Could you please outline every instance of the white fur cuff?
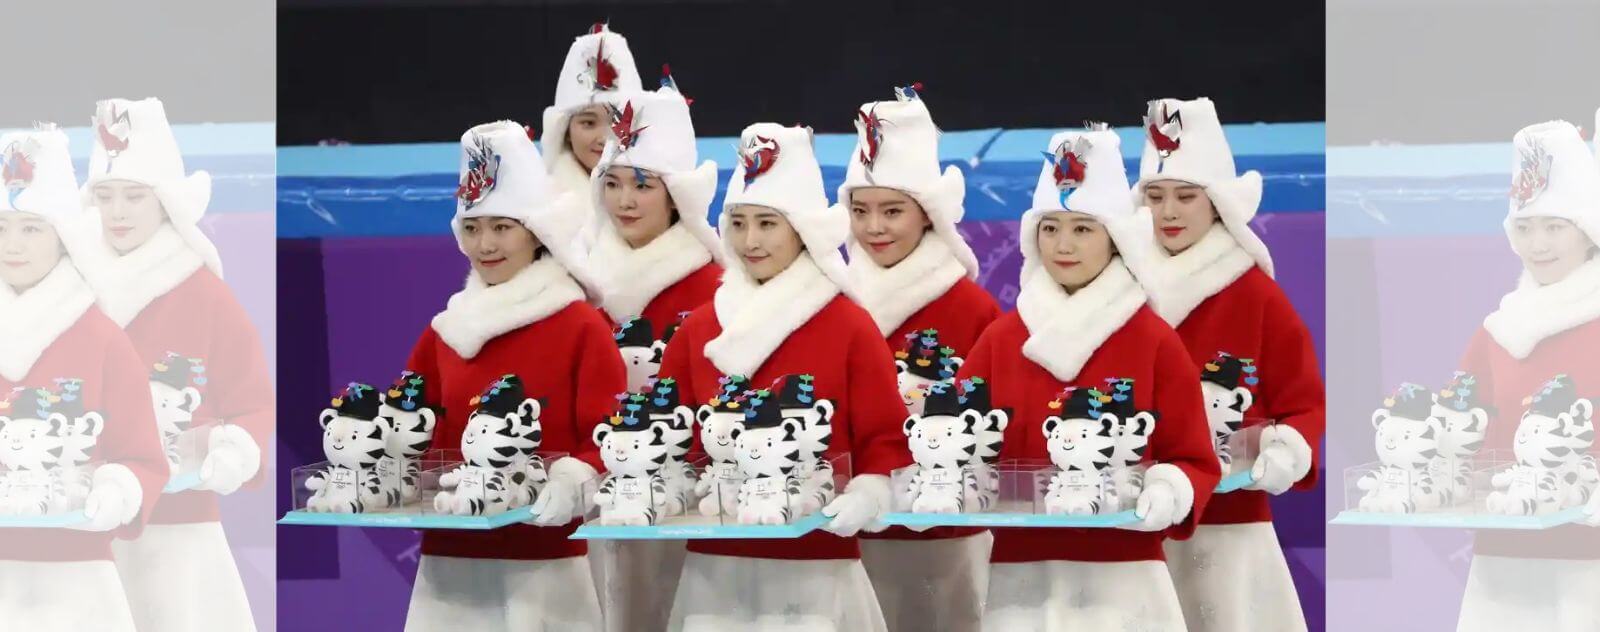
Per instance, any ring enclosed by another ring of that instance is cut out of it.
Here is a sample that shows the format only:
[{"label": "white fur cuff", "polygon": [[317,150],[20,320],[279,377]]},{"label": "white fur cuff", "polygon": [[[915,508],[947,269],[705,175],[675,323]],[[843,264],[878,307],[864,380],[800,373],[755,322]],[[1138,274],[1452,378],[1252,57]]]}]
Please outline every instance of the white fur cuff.
[{"label": "white fur cuff", "polygon": [[126,466],[114,463],[100,466],[94,471],[91,489],[114,489],[120,493],[124,502],[122,515],[117,516],[118,524],[128,524],[138,515],[143,499],[143,489],[136,475]]},{"label": "white fur cuff", "polygon": [[887,512],[892,508],[892,494],[889,476],[873,474],[861,474],[852,478],[846,486],[845,492],[858,494],[871,499],[878,505],[880,513]]},{"label": "white fur cuff", "polygon": [[1145,486],[1147,490],[1158,482],[1165,482],[1171,486],[1177,507],[1173,517],[1173,523],[1180,523],[1192,512],[1194,500],[1194,488],[1187,475],[1180,469],[1172,464],[1164,463],[1158,463],[1148,469],[1145,475]]},{"label": "white fur cuff", "polygon": [[577,485],[598,477],[598,471],[586,462],[572,457],[561,457],[551,463],[548,467],[548,473],[552,479],[561,480]]},{"label": "white fur cuff", "polygon": [[1294,465],[1293,470],[1294,482],[1298,482],[1303,479],[1309,474],[1312,463],[1312,448],[1301,433],[1291,426],[1280,424],[1273,424],[1262,429],[1260,440],[1260,447],[1263,451],[1268,447],[1275,444],[1288,449],[1294,458]]}]

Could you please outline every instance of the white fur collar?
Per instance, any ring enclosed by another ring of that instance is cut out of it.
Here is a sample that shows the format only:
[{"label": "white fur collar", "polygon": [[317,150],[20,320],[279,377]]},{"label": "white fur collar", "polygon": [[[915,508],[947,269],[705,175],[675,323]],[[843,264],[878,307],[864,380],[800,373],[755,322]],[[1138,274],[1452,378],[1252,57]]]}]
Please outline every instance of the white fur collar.
[{"label": "white fur collar", "polygon": [[1173,327],[1177,327],[1202,302],[1226,288],[1256,266],[1256,261],[1237,241],[1221,222],[1213,224],[1205,235],[1188,249],[1176,255],[1169,255],[1158,245],[1149,249],[1152,264],[1144,274],[1152,279],[1143,279],[1153,309]]},{"label": "white fur collar", "polygon": [[511,279],[499,285],[487,286],[475,271],[469,274],[465,288],[450,298],[446,309],[434,317],[431,324],[443,341],[464,358],[472,359],[487,342],[501,335],[540,320],[574,303],[585,300],[584,290],[553,257],[545,256],[535,261]]},{"label": "white fur collar", "polygon": [[69,259],[63,258],[49,274],[33,287],[20,293],[14,293],[8,285],[5,292],[13,297],[0,300],[5,307],[0,314],[0,375],[12,382],[22,381],[45,350],[49,348],[61,334],[78,322],[86,310],[94,304],[94,295]]},{"label": "white fur collar", "polygon": [[1069,294],[1041,268],[1036,268],[1024,283],[1017,300],[1017,310],[1030,334],[1022,349],[1025,356],[1046,369],[1063,383],[1072,381],[1095,351],[1130,319],[1146,301],[1146,295],[1120,258],[1116,257],[1097,278],[1075,293]]},{"label": "white fur collar", "polygon": [[589,253],[587,265],[601,291],[603,308],[617,323],[642,314],[646,306],[661,292],[712,261],[712,255],[680,220],[642,248],[634,249],[627,244],[609,220],[602,220],[593,250]]},{"label": "white fur collar", "polygon": [[[571,152],[567,151],[556,157],[554,165],[549,174],[555,186],[557,194],[575,193],[581,198],[580,205],[588,210],[592,210],[591,188],[590,174],[586,173],[576,158]],[[590,216],[584,215],[585,220]]]},{"label": "white fur collar", "polygon": [[948,243],[936,233],[930,231],[924,234],[917,247],[896,265],[884,268],[875,263],[857,242],[851,240],[849,270],[862,305],[872,316],[883,336],[887,336],[923,307],[942,296],[967,273],[965,266],[958,260]]},{"label": "white fur collar", "polygon": [[1503,297],[1499,309],[1484,319],[1484,327],[1502,347],[1518,360],[1525,359],[1542,340],[1600,318],[1600,257],[1587,262],[1557,283],[1539,286],[1528,272],[1523,273],[1517,289]]},{"label": "white fur collar", "polygon": [[140,248],[121,256],[97,236],[85,239],[88,244],[76,262],[96,294],[98,302],[107,315],[120,326],[125,327],[155,299],[166,294],[189,278],[205,264],[201,256],[193,251],[170,224],[164,223]]},{"label": "white fur collar", "polygon": [[712,303],[723,331],[705,344],[704,354],[724,374],[751,376],[787,337],[807,322],[840,292],[840,288],[821,271],[808,252],[803,252],[788,268],[764,284],[756,284],[739,266],[728,266]]}]

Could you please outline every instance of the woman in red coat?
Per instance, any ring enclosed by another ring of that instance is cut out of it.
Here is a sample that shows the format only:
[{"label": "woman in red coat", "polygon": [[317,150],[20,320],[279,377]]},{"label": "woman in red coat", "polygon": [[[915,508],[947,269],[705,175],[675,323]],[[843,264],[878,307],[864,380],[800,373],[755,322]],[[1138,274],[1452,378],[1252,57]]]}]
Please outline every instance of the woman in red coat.
[{"label": "woman in red coat", "polygon": [[1000,318],[984,332],[960,369],[961,379],[981,377],[989,383],[993,407],[1015,411],[1005,430],[1001,459],[1048,459],[1064,405],[1081,398],[1079,391],[1113,383],[1131,388],[1131,408],[1157,416],[1153,426],[1140,424],[1148,433],[1129,433],[1127,444],[1148,468],[1132,506],[1139,521],[1124,529],[995,528],[984,630],[1139,629],[1181,632],[1186,627],[1163,557],[1162,541],[1190,536],[1219,477],[1217,462],[1211,451],[1195,367],[1177,334],[1146,305],[1145,293],[1124,261],[1137,259],[1149,230],[1134,215],[1117,135],[1107,129],[1056,134],[1021,229],[1024,260],[1017,310]]},{"label": "woman in red coat", "polygon": [[543,450],[570,454],[548,464],[549,481],[533,508],[536,521],[484,532],[432,531],[423,534],[421,559],[406,626],[409,631],[600,630],[601,615],[582,541],[568,539],[583,511],[577,490],[603,467],[590,435],[594,425],[613,411],[616,394],[624,391],[625,375],[605,318],[585,300],[594,293],[571,242],[558,240],[560,221],[549,199],[547,177],[537,149],[524,128],[508,120],[473,127],[462,136],[462,172],[453,231],[472,268],[464,289],[453,296],[416,343],[406,367],[426,380],[427,398],[446,410],[434,431],[433,448],[458,450],[474,397],[505,375],[516,375],[529,398],[537,399]]},{"label": "woman in red coat", "polygon": [[[210,197],[210,178],[204,171],[188,175],[159,99],[136,100],[112,99],[97,104],[95,142],[84,196],[93,207],[86,216],[86,247],[78,262],[104,311],[125,330],[147,368],[164,363],[171,354],[197,362],[205,370],[198,384],[185,379],[176,390],[195,388],[200,400],[181,396],[173,402],[156,402],[161,410],[183,409],[192,416],[192,427],[215,424],[207,433],[195,489],[159,496],[150,523],[138,540],[115,543],[116,558],[140,629],[184,631],[253,629],[255,621],[220,520],[219,498],[260,477],[261,447],[270,441],[275,417],[270,374],[257,330],[222,278],[221,260],[215,247],[198,225]],[[172,436],[171,445],[182,445],[191,440]],[[190,364],[184,361],[180,376],[188,378]],[[115,160],[109,152],[107,142],[115,144]]]},{"label": "woman in red coat", "polygon": [[[966,356],[984,329],[1000,315],[998,303],[974,281],[979,271],[976,257],[956,228],[964,213],[965,186],[961,171],[953,165],[939,172],[938,129],[914,86],[896,89],[897,100],[864,104],[855,115],[859,140],[838,195],[838,205],[851,216],[849,270],[861,302],[894,352],[911,354],[897,364],[903,398],[913,414],[922,414],[923,387],[939,378],[942,363],[917,361],[918,347],[947,348],[954,358]],[[983,529],[936,528],[921,532],[893,526],[882,533],[861,536],[862,557],[890,630],[976,630],[981,617],[992,537]],[[910,344],[925,338],[936,338],[933,345]]]},{"label": "woman in red coat", "polygon": [[[705,217],[717,187],[717,166],[711,160],[697,165],[696,141],[687,100],[673,88],[670,78],[659,91],[625,94],[614,113],[612,136],[596,170],[592,188],[596,210],[584,234],[587,272],[592,275],[601,294],[601,310],[618,329],[617,344],[628,372],[628,392],[648,392],[660,368],[661,355],[671,332],[683,315],[710,301],[722,275],[720,242]],[[665,628],[684,555],[683,541],[666,541],[590,542],[590,557],[610,632]]]},{"label": "woman in red coat", "polygon": [[689,314],[667,347],[661,375],[676,379],[688,401],[706,402],[723,393],[722,378],[746,380],[756,388],[769,388],[786,401],[784,417],[804,418],[808,427],[832,424],[826,458],[848,456],[853,478],[821,512],[832,519],[824,529],[791,541],[733,540],[692,540],[678,589],[669,630],[759,629],[784,623],[867,631],[884,630],[883,619],[860,560],[855,534],[864,528],[879,529],[890,502],[889,473],[912,462],[900,426],[907,413],[897,394],[890,353],[870,315],[852,300],[846,267],[839,250],[848,235],[847,219],[828,207],[809,129],[762,123],[745,128],[740,141],[741,163],[735,171],[719,224],[728,269],[712,303]]},{"label": "woman in red coat", "polygon": [[[1246,489],[1213,496],[1192,539],[1167,542],[1167,558],[1191,632],[1288,632],[1307,629],[1298,597],[1272,523],[1268,495],[1314,488],[1318,450],[1324,429],[1325,394],[1311,335],[1273,276],[1273,263],[1266,246],[1247,224],[1257,211],[1262,192],[1261,176],[1252,170],[1239,177],[1213,102],[1202,98],[1189,101],[1166,99],[1151,101],[1138,191],[1154,226],[1148,260],[1140,263],[1141,280],[1157,313],[1178,331],[1195,366],[1208,368],[1206,379],[1224,388],[1208,390],[1207,408],[1219,416],[1213,428],[1224,428],[1222,416],[1235,415],[1275,422],[1262,430]],[[1247,361],[1255,368],[1253,385],[1246,384],[1224,365]]]},{"label": "woman in red coat", "polygon": [[135,538],[149,516],[169,472],[159,441],[144,364],[122,330],[95,306],[94,294],[68,257],[83,252],[83,244],[67,227],[82,210],[65,133],[48,128],[0,136],[5,192],[0,197],[0,342],[0,473],[0,518],[83,513],[85,519],[68,527],[2,529],[0,535],[0,610],[6,628],[55,631],[98,630],[133,632],[136,623],[112,557],[112,538]]}]

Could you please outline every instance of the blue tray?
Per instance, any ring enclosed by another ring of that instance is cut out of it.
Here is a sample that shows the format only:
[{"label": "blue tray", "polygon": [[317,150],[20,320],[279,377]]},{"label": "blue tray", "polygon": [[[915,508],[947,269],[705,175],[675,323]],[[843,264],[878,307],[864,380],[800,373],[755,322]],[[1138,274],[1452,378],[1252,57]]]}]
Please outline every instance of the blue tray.
[{"label": "blue tray", "polygon": [[89,520],[82,510],[68,513],[42,516],[0,516],[0,528],[62,528],[81,524]]},{"label": "blue tray", "polygon": [[1226,477],[1222,478],[1214,490],[1214,493],[1228,493],[1240,490],[1253,481],[1251,471],[1247,470],[1233,473]]},{"label": "blue tray", "polygon": [[1338,525],[1473,529],[1494,530],[1542,530],[1578,522],[1584,515],[1584,508],[1580,506],[1550,514],[1535,516],[1501,516],[1482,514],[1421,513],[1411,514],[1378,513],[1348,510],[1340,512],[1329,524]]},{"label": "blue tray", "polygon": [[200,483],[200,475],[198,471],[194,471],[186,473],[180,474],[170,479],[163,489],[163,494],[174,494],[195,489]]},{"label": "blue tray", "polygon": [[603,526],[592,524],[581,525],[570,538],[588,540],[679,540],[702,539],[792,539],[801,537],[823,526],[829,519],[820,512],[802,518],[791,524],[782,526],[694,524],[690,523],[647,526]]},{"label": "blue tray", "polygon": [[496,529],[522,522],[531,521],[533,515],[530,507],[522,507],[491,516],[467,516],[411,513],[362,513],[358,514],[320,513],[296,510],[286,514],[277,524],[285,525],[422,529],[485,530]]},{"label": "blue tray", "polygon": [[949,514],[893,512],[886,515],[884,522],[891,525],[907,526],[1008,527],[1086,528],[1112,528],[1139,522],[1134,511],[1130,510],[1112,514],[1090,515],[1058,515],[1023,513],[967,513]]}]

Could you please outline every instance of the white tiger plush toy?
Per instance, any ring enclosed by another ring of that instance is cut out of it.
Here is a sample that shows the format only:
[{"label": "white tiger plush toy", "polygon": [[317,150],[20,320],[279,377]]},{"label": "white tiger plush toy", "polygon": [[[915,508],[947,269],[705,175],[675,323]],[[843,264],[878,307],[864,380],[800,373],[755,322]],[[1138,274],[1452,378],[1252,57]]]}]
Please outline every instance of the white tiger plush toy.
[{"label": "white tiger plush toy", "polygon": [[656,379],[652,378],[645,393],[645,409],[650,422],[660,422],[663,426],[668,460],[663,464],[661,475],[665,482],[668,495],[666,516],[683,515],[700,500],[696,493],[697,481],[694,469],[686,462],[686,457],[693,445],[695,414],[689,407],[679,405],[679,386],[674,378]]},{"label": "white tiger plush toy", "polygon": [[982,412],[964,408],[955,382],[937,382],[928,386],[923,415],[912,414],[905,420],[903,427],[914,461],[912,476],[903,492],[902,508],[918,513],[959,513],[965,511],[982,511],[988,508],[989,498],[980,488],[972,466],[977,461],[978,427],[986,422]]},{"label": "white tiger plush toy", "polygon": [[799,462],[794,474],[801,486],[801,494],[796,497],[793,512],[798,515],[808,515],[819,511],[836,497],[836,486],[833,466],[825,457],[831,443],[832,429],[831,421],[835,410],[831,401],[817,397],[813,375],[782,375],[769,388],[777,398],[776,403],[783,418],[798,422]]},{"label": "white tiger plush toy", "polygon": [[434,498],[435,509],[442,513],[458,515],[491,515],[530,504],[548,477],[542,462],[532,454],[542,441],[541,406],[537,400],[527,397],[519,377],[507,374],[496,381],[468,403],[475,408],[469,417],[461,439],[461,452],[464,463],[440,477],[441,490]]},{"label": "white tiger plush toy", "polygon": [[53,411],[49,390],[15,387],[5,400],[0,400],[0,445],[0,506],[0,515],[38,516],[50,513],[52,505],[62,493],[60,482],[53,474],[62,446],[61,431],[69,420],[61,413]]},{"label": "white tiger plush toy", "polygon": [[313,492],[306,505],[306,511],[324,513],[361,513],[371,510],[399,505],[398,491],[384,490],[376,471],[376,464],[385,454],[389,426],[378,417],[378,396],[373,386],[360,383],[350,383],[340,395],[332,400],[331,407],[321,413],[319,420],[324,430],[323,447],[328,464],[325,470],[312,474],[303,485]]},{"label": "white tiger plush toy", "polygon": [[1380,465],[1377,469],[1362,476],[1357,482],[1358,489],[1365,492],[1358,504],[1360,511],[1384,513],[1410,513],[1437,508],[1440,502],[1438,489],[1429,471],[1430,463],[1437,457],[1440,431],[1437,419],[1431,417],[1431,402],[1426,396],[1426,389],[1418,384],[1405,383],[1375,411],[1371,421],[1376,431],[1375,445]]},{"label": "white tiger plush toy", "polygon": [[162,360],[153,364],[149,377],[149,384],[158,427],[171,474],[176,476],[184,466],[179,437],[191,427],[195,413],[203,402],[201,388],[207,381],[203,360],[185,357],[169,351]]},{"label": "white tiger plush toy", "polygon": [[1201,376],[1202,393],[1206,406],[1208,425],[1211,431],[1213,445],[1221,470],[1221,477],[1227,477],[1232,471],[1234,457],[1230,443],[1231,437],[1243,427],[1246,413],[1255,402],[1251,389],[1259,380],[1254,374],[1257,370],[1253,360],[1237,358],[1223,352],[1202,367]]},{"label": "white tiger plush toy", "polygon": [[1429,472],[1438,492],[1440,506],[1450,506],[1473,498],[1470,476],[1473,461],[1481,447],[1488,429],[1489,411],[1479,401],[1475,376],[1457,370],[1447,386],[1433,395],[1431,413],[1439,430],[1438,454],[1430,465]]},{"label": "white tiger plush toy", "polygon": [[1009,423],[1012,412],[1008,409],[997,409],[992,406],[988,384],[983,377],[973,376],[961,381],[960,386],[963,409],[970,409],[983,413],[983,422],[978,425],[976,433],[977,438],[976,459],[971,467],[983,496],[982,504],[991,507],[997,503],[1001,484],[999,472],[997,468],[1000,453],[1004,440],[1004,432]]},{"label": "white tiger plush toy", "polygon": [[1110,397],[1099,389],[1068,387],[1048,406],[1058,414],[1045,418],[1042,428],[1052,462],[1058,470],[1049,480],[1045,497],[1045,514],[1092,515],[1119,506],[1117,492],[1109,474],[1113,455],[1116,451],[1117,416],[1105,407]]},{"label": "white tiger plush toy", "polygon": [[1594,405],[1592,400],[1578,397],[1572,381],[1567,375],[1560,375],[1545,384],[1539,392],[1524,401],[1529,407],[1518,424],[1513,447],[1517,463],[1492,477],[1491,483],[1497,489],[1486,497],[1487,509],[1492,513],[1511,515],[1532,515],[1548,513],[1586,503],[1594,485],[1583,472],[1592,470],[1593,460],[1585,458],[1594,441]]},{"label": "white tiger plush toy", "polygon": [[85,410],[82,395],[82,379],[57,379],[55,411],[63,415],[64,423],[59,430],[62,446],[53,474],[59,484],[59,493],[52,504],[52,512],[61,513],[82,509],[92,486],[93,471],[87,465],[105,425],[104,417],[98,412]]},{"label": "white tiger plush toy", "polygon": [[669,460],[666,439],[668,423],[650,420],[647,411],[647,396],[633,393],[626,393],[616,414],[594,428],[593,437],[608,472],[593,499],[600,511],[599,522],[603,525],[638,526],[654,525],[667,511],[670,495],[661,472]]},{"label": "white tiger plush toy", "polygon": [[651,381],[657,377],[666,345],[667,340],[657,340],[654,336],[651,321],[641,316],[636,316],[622,323],[614,330],[613,334],[627,372],[627,392],[643,392],[649,388]]},{"label": "white tiger plush toy", "polygon": [[939,335],[937,329],[927,329],[906,334],[904,346],[895,353],[898,389],[910,415],[924,415],[924,401],[927,395],[927,388],[937,382],[954,380],[957,371],[963,362],[961,358],[956,356],[953,348],[939,345]]},{"label": "white tiger plush toy", "polygon": [[390,434],[385,456],[379,462],[377,467],[380,478],[386,488],[399,489],[403,503],[417,502],[420,495],[418,484],[421,473],[421,460],[431,445],[439,413],[436,407],[426,404],[426,378],[411,371],[404,371],[382,395],[380,414],[390,425]]},{"label": "white tiger plush toy", "polygon": [[790,522],[802,491],[801,481],[794,474],[801,462],[801,449],[798,437],[801,427],[796,419],[782,417],[771,391],[764,389],[748,393],[745,402],[745,418],[735,425],[733,432],[736,459],[745,478],[738,491],[736,519],[740,525],[784,525]]},{"label": "white tiger plush toy", "polygon": [[735,444],[736,428],[743,421],[749,383],[743,376],[725,376],[718,379],[723,390],[708,403],[697,408],[695,418],[698,425],[701,444],[711,462],[701,474],[695,490],[700,499],[698,510],[704,516],[736,515],[738,507],[738,492],[745,478],[736,458]]},{"label": "white tiger plush toy", "polygon": [[1105,403],[1105,408],[1111,410],[1116,417],[1116,423],[1112,431],[1116,449],[1111,456],[1109,474],[1118,499],[1117,510],[1131,509],[1144,487],[1144,469],[1138,466],[1143,462],[1149,439],[1155,428],[1157,417],[1153,412],[1137,410],[1133,404],[1133,378],[1107,379],[1108,385],[1104,392],[1112,400]]}]

